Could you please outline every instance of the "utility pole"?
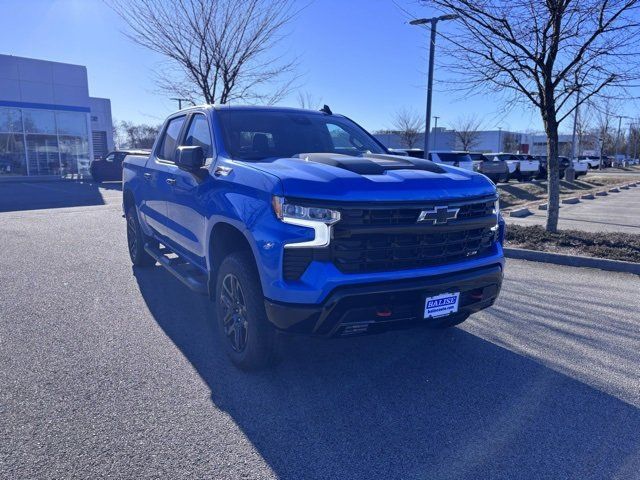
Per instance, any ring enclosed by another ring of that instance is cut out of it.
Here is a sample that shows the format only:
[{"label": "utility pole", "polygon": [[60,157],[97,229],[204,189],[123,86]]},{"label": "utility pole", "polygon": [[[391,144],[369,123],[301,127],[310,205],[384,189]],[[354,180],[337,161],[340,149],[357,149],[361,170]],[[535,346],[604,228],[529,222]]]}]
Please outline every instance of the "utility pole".
[{"label": "utility pole", "polygon": [[502,152],[503,151],[502,140],[502,126],[498,127],[499,132],[498,147],[498,152]]},{"label": "utility pole", "polygon": [[415,19],[409,22],[410,25],[422,25],[430,23],[430,37],[429,60],[427,90],[426,121],[425,126],[424,157],[427,160],[430,148],[429,142],[431,113],[432,105],[433,78],[434,68],[435,43],[436,39],[436,29],[438,21],[451,20],[459,19],[459,15],[450,14],[439,16],[439,17]]},{"label": "utility pole", "polygon": [[438,130],[437,132],[438,124],[438,119],[441,117],[437,116],[434,116],[435,123],[434,130],[434,150],[437,150],[437,136]]}]

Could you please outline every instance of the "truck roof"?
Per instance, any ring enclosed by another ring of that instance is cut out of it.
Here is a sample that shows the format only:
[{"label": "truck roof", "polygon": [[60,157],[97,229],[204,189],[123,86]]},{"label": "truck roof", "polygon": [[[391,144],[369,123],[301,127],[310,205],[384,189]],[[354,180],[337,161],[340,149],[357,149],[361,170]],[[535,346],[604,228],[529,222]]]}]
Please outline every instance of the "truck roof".
[{"label": "truck roof", "polygon": [[178,112],[184,112],[196,109],[209,109],[221,111],[245,110],[246,111],[254,110],[261,111],[284,111],[306,113],[312,113],[320,115],[326,115],[324,111],[299,108],[294,107],[276,106],[248,105],[238,105],[216,104],[202,104],[184,108]]}]

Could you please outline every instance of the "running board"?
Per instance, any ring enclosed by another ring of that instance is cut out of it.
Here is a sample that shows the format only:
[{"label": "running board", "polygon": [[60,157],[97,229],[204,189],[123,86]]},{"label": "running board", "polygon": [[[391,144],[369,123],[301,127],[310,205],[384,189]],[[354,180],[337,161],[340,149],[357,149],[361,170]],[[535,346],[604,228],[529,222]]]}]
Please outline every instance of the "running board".
[{"label": "running board", "polygon": [[165,255],[168,253],[173,253],[170,249],[164,248],[153,247],[146,243],[144,248],[147,253],[179,280],[194,292],[204,295],[208,295],[207,280],[206,276],[202,271],[195,267],[179,256],[175,258],[170,258]]}]

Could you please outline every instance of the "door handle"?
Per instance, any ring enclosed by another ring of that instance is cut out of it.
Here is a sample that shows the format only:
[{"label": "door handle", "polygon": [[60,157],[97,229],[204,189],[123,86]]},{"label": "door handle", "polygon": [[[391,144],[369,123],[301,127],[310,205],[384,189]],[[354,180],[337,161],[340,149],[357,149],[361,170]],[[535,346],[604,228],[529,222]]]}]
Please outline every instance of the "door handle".
[{"label": "door handle", "polygon": [[214,171],[214,175],[217,176],[228,176],[233,170],[232,168],[224,166],[217,166]]},{"label": "door handle", "polygon": [[147,180],[151,180],[152,176],[151,173],[144,173],[144,175],[143,175],[146,181]]},{"label": "door handle", "polygon": [[172,178],[168,178],[167,180],[166,178],[166,183],[173,186],[174,185],[176,184],[176,180]]}]

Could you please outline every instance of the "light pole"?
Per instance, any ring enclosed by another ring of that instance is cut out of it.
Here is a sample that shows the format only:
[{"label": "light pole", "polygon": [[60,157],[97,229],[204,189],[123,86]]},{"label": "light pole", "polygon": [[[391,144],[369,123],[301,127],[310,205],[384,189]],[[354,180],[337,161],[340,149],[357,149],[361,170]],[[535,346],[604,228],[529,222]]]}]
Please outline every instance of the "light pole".
[{"label": "light pole", "polygon": [[621,123],[623,116],[618,116],[619,121],[617,135],[616,134],[615,153],[615,161],[617,164],[618,160],[618,152],[619,142],[621,130]]},{"label": "light pole", "polygon": [[576,85],[577,92],[576,103],[574,115],[573,131],[572,136],[572,158],[571,156],[572,162],[576,157],[577,150],[576,147],[576,139],[577,127],[579,116],[579,105],[581,89],[581,85]]},{"label": "light pole", "polygon": [[428,18],[415,19],[409,22],[410,25],[422,25],[430,23],[430,39],[429,62],[428,74],[427,91],[426,119],[425,132],[424,158],[428,160],[431,112],[433,81],[434,60],[437,22],[443,20],[454,20],[460,17],[458,15],[450,14],[426,19]]},{"label": "light pole", "polygon": [[498,151],[498,152],[502,152],[502,127],[500,126],[499,128],[498,126],[499,134]]},{"label": "light pole", "polygon": [[181,98],[170,98],[170,100],[172,100],[177,101],[179,106],[179,110],[182,110],[182,104],[183,100],[185,102],[191,101],[189,99]]},{"label": "light pole", "polygon": [[437,150],[437,135],[438,119],[441,117],[437,116],[434,116],[435,123],[434,128],[434,150]]}]

